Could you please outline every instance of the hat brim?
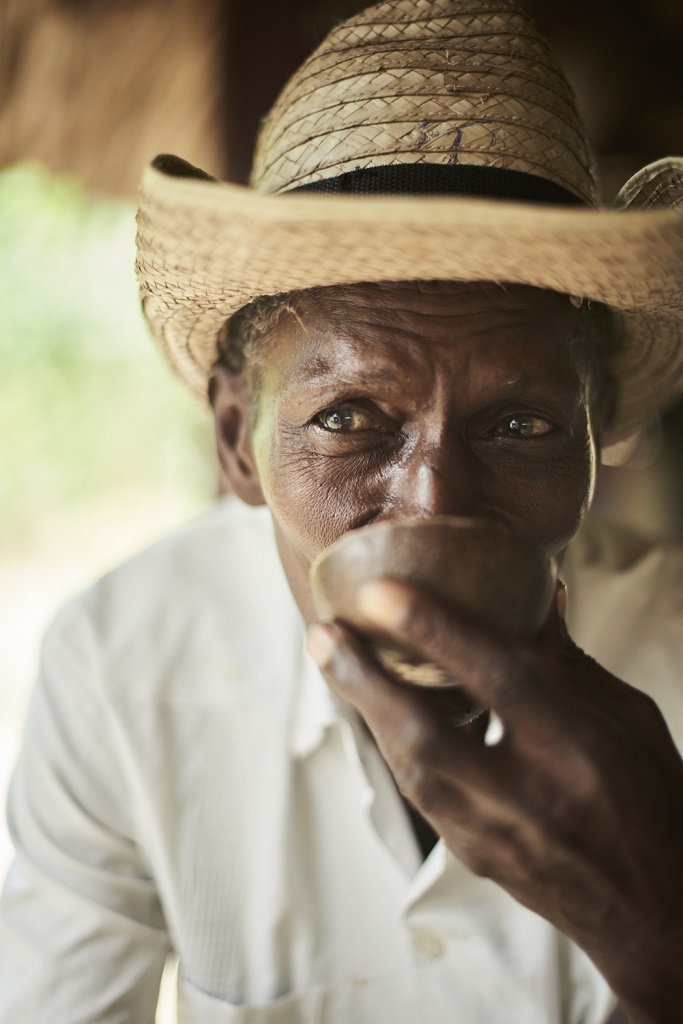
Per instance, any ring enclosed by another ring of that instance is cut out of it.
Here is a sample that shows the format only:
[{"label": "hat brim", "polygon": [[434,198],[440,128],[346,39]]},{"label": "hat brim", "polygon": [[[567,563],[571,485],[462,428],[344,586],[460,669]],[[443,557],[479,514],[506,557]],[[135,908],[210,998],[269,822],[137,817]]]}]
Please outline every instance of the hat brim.
[{"label": "hat brim", "polygon": [[150,166],[144,175],[138,219],[138,270],[145,313],[164,354],[182,379],[196,392],[205,397],[220,328],[235,311],[258,296],[326,285],[422,279],[481,281],[531,285],[601,302],[612,308],[618,337],[611,369],[620,387],[616,415],[607,442],[625,437],[671,401],[683,387],[683,216],[674,209],[616,210],[535,206],[527,203],[459,197],[326,196],[311,194],[265,195],[243,186],[206,180],[179,178]]}]

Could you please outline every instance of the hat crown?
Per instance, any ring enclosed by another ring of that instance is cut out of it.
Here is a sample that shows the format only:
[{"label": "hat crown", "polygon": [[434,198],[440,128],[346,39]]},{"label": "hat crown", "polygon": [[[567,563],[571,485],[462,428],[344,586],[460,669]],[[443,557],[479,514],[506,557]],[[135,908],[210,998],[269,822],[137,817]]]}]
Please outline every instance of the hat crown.
[{"label": "hat crown", "polygon": [[510,0],[386,0],[337,26],[287,83],[262,127],[255,153],[251,184],[264,193],[280,193],[359,169],[400,164],[466,165],[509,169],[535,175],[558,185],[589,205],[597,205],[597,189],[591,152],[570,86],[532,22]]}]

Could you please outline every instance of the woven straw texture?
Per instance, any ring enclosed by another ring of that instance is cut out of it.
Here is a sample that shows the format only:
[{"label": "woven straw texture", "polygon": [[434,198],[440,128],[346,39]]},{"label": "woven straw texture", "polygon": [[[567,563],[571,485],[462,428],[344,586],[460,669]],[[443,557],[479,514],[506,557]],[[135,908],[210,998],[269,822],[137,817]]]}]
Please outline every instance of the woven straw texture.
[{"label": "woven straw texture", "polygon": [[593,205],[597,198],[590,153],[570,88],[529,18],[505,2],[434,0],[393,0],[363,12],[335,29],[285,87],[263,127],[255,155],[251,184],[263,192],[276,193],[358,168],[397,163],[421,163],[485,165],[522,171],[546,177]]},{"label": "woven straw texture", "polygon": [[[328,284],[415,279],[485,280],[529,284],[605,302],[613,308],[620,345],[612,368],[621,386],[617,420],[609,441],[626,435],[683,389],[682,296],[683,292],[683,161],[671,158],[643,170],[625,186],[618,203],[629,211],[592,210],[596,193],[588,147],[568,89],[532,26],[511,4],[446,0],[390,0],[339,26],[287,85],[264,128],[254,169],[255,188],[178,177],[151,168],[145,173],[138,221],[138,266],[145,312],[164,353],[181,377],[199,393],[204,395],[220,327],[232,313],[258,295]],[[422,161],[448,163],[461,162],[531,171],[583,197],[589,208],[554,208],[505,201],[452,197],[364,197],[272,194],[355,167]]]}]

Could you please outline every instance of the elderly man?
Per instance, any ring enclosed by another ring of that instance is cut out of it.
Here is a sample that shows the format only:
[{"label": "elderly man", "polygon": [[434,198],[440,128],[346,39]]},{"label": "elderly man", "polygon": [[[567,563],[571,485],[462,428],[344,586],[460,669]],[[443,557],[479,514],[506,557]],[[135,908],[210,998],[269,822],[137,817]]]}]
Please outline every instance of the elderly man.
[{"label": "elderly man", "polygon": [[[604,1024],[615,1011],[633,1024],[672,1024],[683,1019],[683,766],[672,735],[683,739],[683,556],[677,546],[660,549],[593,525],[576,534],[590,506],[599,447],[628,434],[682,388],[681,322],[683,162],[670,159],[639,172],[619,197],[630,212],[597,210],[590,155],[565,81],[527,19],[508,1],[388,0],[337,28],[286,87],[260,137],[252,191],[218,183],[176,158],[159,158],[145,179],[139,222],[139,269],[147,317],[168,358],[188,384],[211,398],[222,465],[234,492],[204,518],[116,571],[64,610],[50,632],[8,809],[18,856],[4,890],[0,1020],[57,1024],[152,1020],[165,956],[179,955],[179,1019],[190,1022],[412,1022]],[[457,676],[479,713],[459,713],[382,671],[361,635],[338,623],[318,623],[308,576],[314,557],[342,535],[371,523],[445,514],[477,516],[553,557],[565,585],[533,641],[514,643],[419,589],[387,578],[371,581],[357,594],[366,622]]]}]

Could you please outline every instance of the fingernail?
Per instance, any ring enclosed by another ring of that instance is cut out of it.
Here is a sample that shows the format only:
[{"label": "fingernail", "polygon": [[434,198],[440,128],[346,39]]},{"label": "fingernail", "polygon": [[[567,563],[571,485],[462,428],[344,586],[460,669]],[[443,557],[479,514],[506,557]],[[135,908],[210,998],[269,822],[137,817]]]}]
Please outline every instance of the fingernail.
[{"label": "fingernail", "polygon": [[484,737],[484,742],[486,746],[495,746],[499,744],[505,735],[505,729],[502,721],[493,709],[489,709],[489,719],[486,731]]},{"label": "fingernail", "polygon": [[373,580],[363,584],[358,590],[358,605],[362,614],[374,623],[386,628],[397,628],[404,622],[407,609],[407,601],[403,585],[392,580],[384,579],[382,580]]},{"label": "fingernail", "polygon": [[558,587],[556,595],[556,606],[558,614],[562,620],[566,619],[568,603],[568,598],[566,585],[560,580],[558,580]]},{"label": "fingernail", "polygon": [[323,668],[328,664],[337,645],[337,640],[332,631],[332,628],[321,624],[311,624],[308,629],[305,643],[306,651],[319,667]]}]

